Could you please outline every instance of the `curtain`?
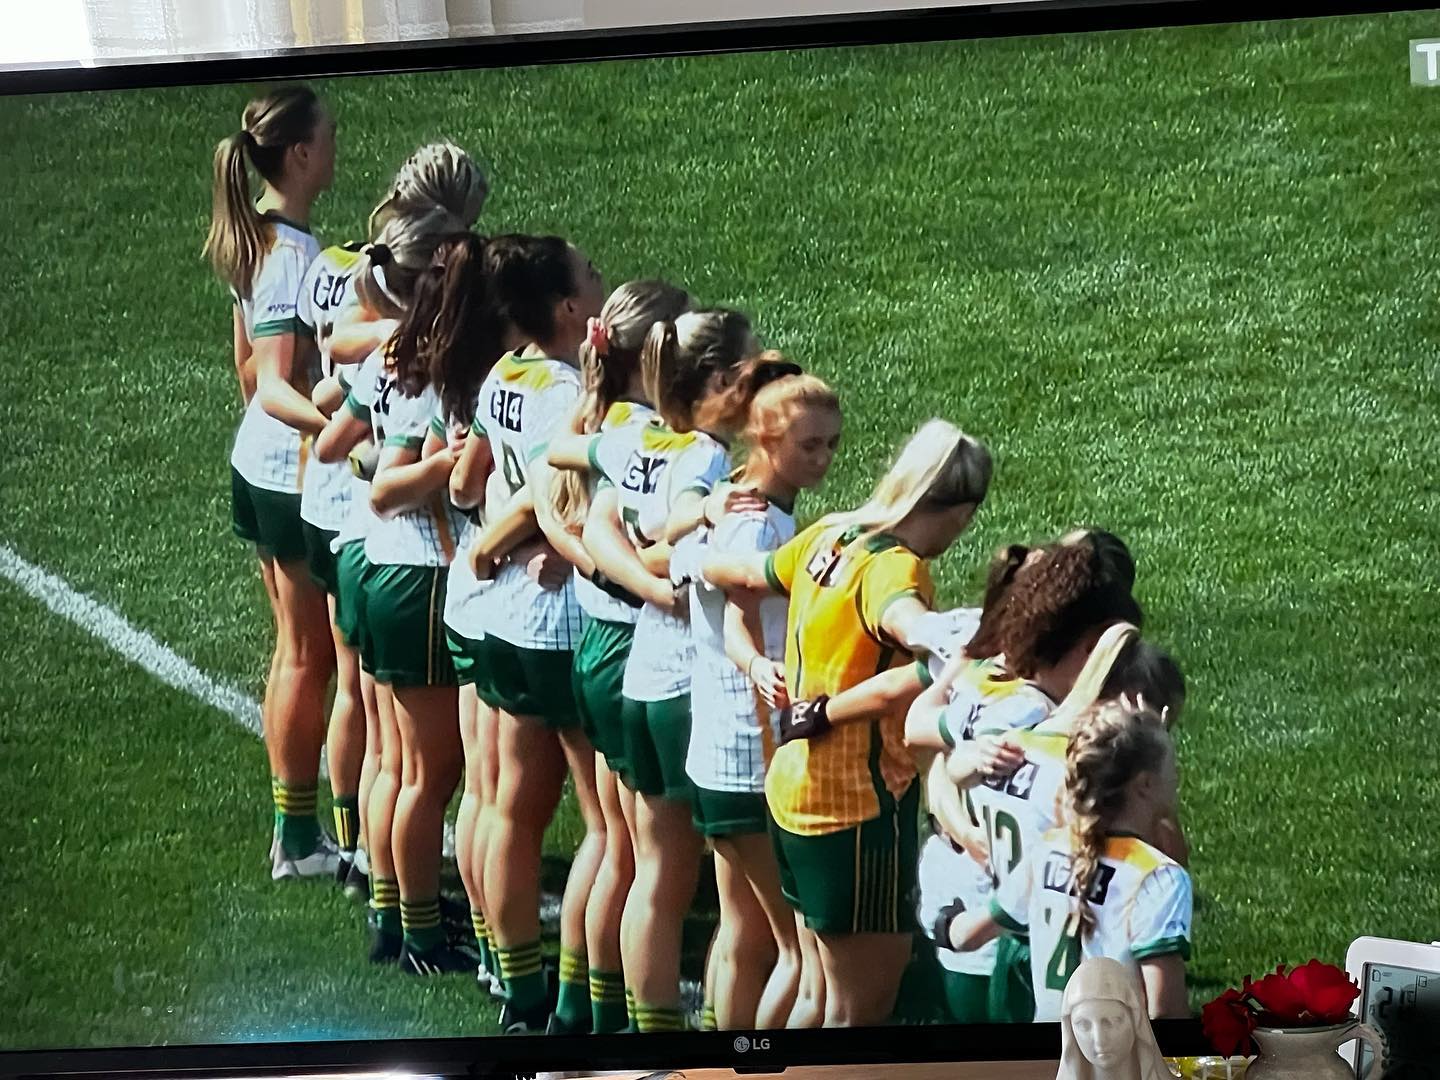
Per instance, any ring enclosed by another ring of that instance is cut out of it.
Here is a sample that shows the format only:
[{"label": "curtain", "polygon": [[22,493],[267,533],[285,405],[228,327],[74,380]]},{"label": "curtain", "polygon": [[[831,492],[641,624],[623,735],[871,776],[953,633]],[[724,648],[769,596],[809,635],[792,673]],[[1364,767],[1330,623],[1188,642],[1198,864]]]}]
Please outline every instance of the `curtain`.
[{"label": "curtain", "polygon": [[93,55],[102,58],[201,54],[325,45],[428,39],[575,29],[584,27],[584,0],[83,0]]}]

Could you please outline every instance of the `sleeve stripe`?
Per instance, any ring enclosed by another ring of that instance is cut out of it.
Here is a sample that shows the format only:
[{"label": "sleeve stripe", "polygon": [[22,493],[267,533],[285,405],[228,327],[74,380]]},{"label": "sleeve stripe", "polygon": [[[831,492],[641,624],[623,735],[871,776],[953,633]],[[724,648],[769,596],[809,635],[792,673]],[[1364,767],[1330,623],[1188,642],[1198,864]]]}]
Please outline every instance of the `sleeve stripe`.
[{"label": "sleeve stripe", "polygon": [[587,458],[589,462],[591,471],[598,476],[608,480],[609,478],[600,460],[598,452],[599,440],[598,436],[591,439],[587,448]]},{"label": "sleeve stripe", "polygon": [[384,447],[389,448],[401,448],[409,450],[419,450],[423,444],[423,439],[415,436],[397,435],[388,435],[384,441]]},{"label": "sleeve stripe", "polygon": [[446,439],[448,436],[447,430],[445,425],[438,416],[433,416],[430,421],[430,428],[431,432],[442,439]]},{"label": "sleeve stripe", "polygon": [[533,448],[531,450],[527,456],[526,461],[527,465],[532,464],[547,452],[549,443],[547,441],[540,443]]},{"label": "sleeve stripe", "polygon": [[926,661],[922,660],[917,660],[914,666],[923,691],[930,688],[934,682],[934,678]]},{"label": "sleeve stripe", "polygon": [[780,579],[775,568],[775,552],[767,556],[764,570],[767,583],[772,591],[778,595],[789,596],[789,591]]},{"label": "sleeve stripe", "polygon": [[369,407],[361,403],[353,393],[348,393],[344,403],[347,410],[352,416],[359,420],[366,421],[370,419],[371,411]]},{"label": "sleeve stripe", "polygon": [[989,902],[989,913],[1004,930],[1013,934],[1022,935],[1028,934],[1028,926],[1015,920],[999,903],[997,899],[992,897]]},{"label": "sleeve stripe", "polygon": [[[919,600],[923,600],[918,589],[910,588],[895,593],[884,600],[878,609],[877,622],[874,631],[877,637],[890,644],[889,637],[884,628],[884,619],[891,607],[898,602],[911,596]],[[893,644],[899,645],[901,643],[895,642]]]},{"label": "sleeve stripe", "polygon": [[478,415],[478,413],[471,425],[471,432],[480,437],[488,437],[487,432]]},{"label": "sleeve stripe", "polygon": [[1149,959],[1167,955],[1179,954],[1183,960],[1189,962],[1191,955],[1191,944],[1184,935],[1162,939],[1149,943],[1132,945],[1130,952],[1136,960]]},{"label": "sleeve stripe", "polygon": [[288,318],[270,321],[257,324],[252,331],[252,340],[268,337],[283,336],[289,334],[304,334],[304,323],[297,317],[293,316]]}]

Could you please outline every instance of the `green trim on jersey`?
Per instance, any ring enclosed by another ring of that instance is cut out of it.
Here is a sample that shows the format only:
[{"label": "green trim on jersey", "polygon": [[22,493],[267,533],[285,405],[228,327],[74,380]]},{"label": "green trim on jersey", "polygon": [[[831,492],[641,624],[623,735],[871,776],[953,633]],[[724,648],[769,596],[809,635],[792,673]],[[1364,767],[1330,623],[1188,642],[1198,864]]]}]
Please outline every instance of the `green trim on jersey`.
[{"label": "green trim on jersey", "polygon": [[488,438],[488,434],[477,413],[476,417],[472,422],[471,429],[471,433],[479,437]]},{"label": "green trim on jersey", "polygon": [[767,555],[764,570],[766,581],[771,591],[780,596],[789,596],[789,592],[780,580],[774,568],[775,553],[773,552]]},{"label": "green trim on jersey", "polygon": [[352,392],[348,392],[344,402],[344,406],[351,416],[361,421],[368,422],[371,416],[371,409],[359,401]]},{"label": "green trim on jersey", "polygon": [[285,319],[273,320],[257,324],[252,331],[252,340],[294,334],[298,335],[308,333],[313,337],[313,332],[297,315]]},{"label": "green trim on jersey", "polygon": [[1187,963],[1191,957],[1191,944],[1187,937],[1181,936],[1173,936],[1150,943],[1132,946],[1131,955],[1138,961],[1162,956],[1178,954]]},{"label": "green trim on jersey", "polygon": [[447,431],[445,425],[438,416],[433,416],[430,421],[430,431],[438,437],[445,440],[447,437]]},{"label": "green trim on jersey", "polygon": [[1001,907],[996,899],[992,898],[989,903],[989,914],[1004,930],[1017,936],[1028,936],[1028,926],[1020,923],[1013,918]]},{"label": "green trim on jersey", "polygon": [[313,235],[312,231],[308,225],[303,225],[272,210],[262,212],[259,216],[266,221],[284,225],[307,235]]},{"label": "green trim on jersey", "polygon": [[599,435],[591,438],[587,447],[587,459],[589,463],[590,471],[603,480],[610,481],[598,456]]},{"label": "green trim on jersey", "polygon": [[409,450],[419,450],[423,445],[424,440],[418,436],[396,435],[387,435],[382,446],[386,448],[399,448]]},{"label": "green trim on jersey", "polygon": [[540,443],[532,449],[526,459],[526,465],[532,464],[548,451],[549,442],[548,440]]},{"label": "green trim on jersey", "polygon": [[917,660],[914,664],[914,669],[921,686],[922,690],[928,689],[933,685],[935,680],[927,662],[923,660]]}]

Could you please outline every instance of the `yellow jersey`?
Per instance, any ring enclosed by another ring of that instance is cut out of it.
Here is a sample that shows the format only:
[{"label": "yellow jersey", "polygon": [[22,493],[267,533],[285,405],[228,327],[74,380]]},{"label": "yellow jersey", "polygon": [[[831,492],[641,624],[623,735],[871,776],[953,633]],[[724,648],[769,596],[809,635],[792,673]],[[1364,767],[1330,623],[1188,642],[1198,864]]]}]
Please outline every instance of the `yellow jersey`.
[{"label": "yellow jersey", "polygon": [[[823,694],[832,696],[886,670],[911,662],[910,654],[881,629],[885,612],[898,600],[912,596],[929,606],[933,600],[933,585],[926,562],[892,537],[883,534],[853,545],[860,530],[827,526],[823,521],[808,528],[768,557],[765,574],[772,590],[789,597],[785,655],[787,685],[792,700],[809,700]],[[853,827],[888,811],[917,779],[916,765],[904,744],[904,710],[899,710],[873,722],[839,726],[819,739],[794,741],[777,749],[766,777],[766,797],[777,825],[797,835],[822,835]]]}]

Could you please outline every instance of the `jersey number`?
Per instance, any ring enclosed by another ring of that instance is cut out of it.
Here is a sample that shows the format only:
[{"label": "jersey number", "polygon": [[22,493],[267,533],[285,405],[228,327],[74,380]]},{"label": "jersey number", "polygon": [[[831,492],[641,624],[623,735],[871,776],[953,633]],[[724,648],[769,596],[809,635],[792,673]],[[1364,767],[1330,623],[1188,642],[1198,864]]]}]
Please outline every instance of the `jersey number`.
[{"label": "jersey number", "polygon": [[504,478],[510,489],[512,495],[518,492],[525,486],[526,478],[524,470],[514,449],[508,445],[502,444],[502,469]]},{"label": "jersey number", "polygon": [[843,557],[840,551],[833,550],[829,551],[817,551],[806,566],[806,574],[821,587],[829,587],[833,584],[843,562]]},{"label": "jersey number", "polygon": [[1046,989],[1064,992],[1070,978],[1081,963],[1081,944],[1078,937],[1062,931],[1046,967]]},{"label": "jersey number", "polygon": [[637,550],[651,546],[652,542],[643,533],[640,528],[638,508],[627,507],[621,509],[621,520],[626,534],[631,543]]},{"label": "jersey number", "polygon": [[[997,878],[1002,881],[1014,871],[1022,859],[1022,842],[1019,822],[1005,810],[993,810],[988,805],[983,808],[983,813],[992,867],[996,872]],[[1005,839],[1008,856],[1002,860],[999,856],[1001,839]]]}]

